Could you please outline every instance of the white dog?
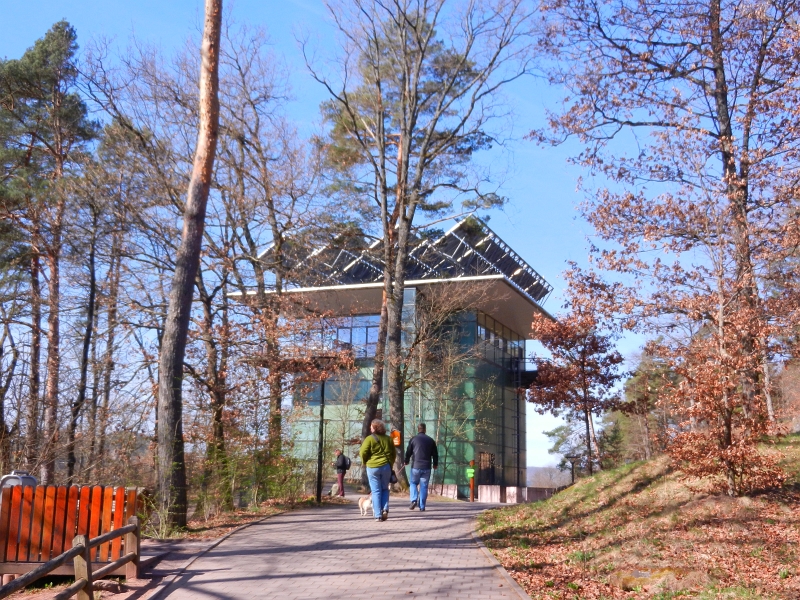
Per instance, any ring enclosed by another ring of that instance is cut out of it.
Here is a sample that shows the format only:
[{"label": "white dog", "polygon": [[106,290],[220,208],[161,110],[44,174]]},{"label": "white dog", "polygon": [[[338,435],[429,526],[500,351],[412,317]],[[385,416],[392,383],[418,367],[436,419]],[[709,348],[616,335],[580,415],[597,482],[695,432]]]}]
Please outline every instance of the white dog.
[{"label": "white dog", "polygon": [[358,504],[362,517],[370,513],[372,509],[372,500],[371,496],[363,496],[358,499]]}]

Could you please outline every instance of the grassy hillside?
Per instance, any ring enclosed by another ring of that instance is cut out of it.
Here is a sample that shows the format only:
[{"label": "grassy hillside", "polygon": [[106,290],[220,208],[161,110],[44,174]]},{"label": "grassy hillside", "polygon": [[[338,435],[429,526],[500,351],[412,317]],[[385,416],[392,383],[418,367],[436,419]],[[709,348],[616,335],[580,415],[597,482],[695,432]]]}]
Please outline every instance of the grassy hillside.
[{"label": "grassy hillside", "polygon": [[546,502],[487,511],[481,518],[480,530],[487,545],[532,598],[578,599],[607,598],[705,598],[763,598],[800,599],[800,435],[784,438],[777,446],[785,453],[784,467],[791,476],[783,490],[736,499],[710,493],[710,488],[705,481],[683,480],[680,473],[670,470],[667,459],[631,464],[582,480]]}]

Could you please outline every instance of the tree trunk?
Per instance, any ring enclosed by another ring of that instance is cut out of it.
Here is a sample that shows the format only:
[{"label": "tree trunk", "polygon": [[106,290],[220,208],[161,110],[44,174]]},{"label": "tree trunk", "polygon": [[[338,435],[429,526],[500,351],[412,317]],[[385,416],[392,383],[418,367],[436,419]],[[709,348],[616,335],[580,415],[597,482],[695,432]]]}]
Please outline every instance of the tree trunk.
[{"label": "tree trunk", "polygon": [[270,373],[268,377],[269,387],[269,402],[268,445],[270,460],[274,463],[280,458],[282,451],[282,404],[283,398],[282,394],[283,378],[279,365],[279,350],[274,343],[270,354],[273,358],[270,362]]},{"label": "tree trunk", "polygon": [[[198,274],[198,286],[203,310],[202,329],[201,334],[206,352],[206,366],[205,383],[209,393],[211,413],[211,438],[206,447],[206,459],[203,472],[202,487],[205,493],[212,486],[211,494],[220,500],[220,505],[227,509],[232,508],[233,497],[229,484],[228,463],[225,444],[223,415],[226,402],[226,378],[228,349],[227,322],[227,298],[223,287],[222,302],[222,333],[216,338],[214,330],[214,315],[213,296],[207,293],[203,279],[202,268]],[[227,272],[223,267],[221,279],[226,280]]]},{"label": "tree trunk", "polygon": [[[392,289],[387,304],[387,337],[388,389],[391,425],[403,434],[402,439],[405,444],[405,419],[404,412],[405,390],[405,382],[403,377],[402,330],[402,313],[404,301],[405,270],[407,258],[407,244],[410,224],[401,217],[398,230],[397,245],[394,264],[394,273]],[[404,466],[402,452],[398,452],[394,466],[398,481],[398,485],[403,489],[407,489],[409,485]]]},{"label": "tree trunk", "polygon": [[[733,419],[733,411],[730,407],[728,394],[723,392],[725,408],[722,415],[723,423],[723,433],[722,448],[728,448],[732,445],[733,431],[732,421]],[[736,482],[736,475],[737,471],[736,466],[733,461],[725,460],[727,484],[727,495],[732,497],[738,494]]]},{"label": "tree trunk", "polygon": [[[370,434],[370,425],[377,415],[377,409],[382,396],[384,372],[386,353],[387,327],[388,322],[387,309],[387,293],[388,281],[385,275],[377,344],[372,377],[372,382],[366,402],[361,436],[363,442]],[[367,469],[363,465],[361,475],[361,482],[364,487],[368,487]]]},{"label": "tree trunk", "polygon": [[[247,221],[243,218],[238,224],[246,241],[253,268],[256,286],[255,300],[251,306],[263,328],[265,339],[264,347],[268,372],[267,381],[269,388],[269,412],[267,448],[269,461],[275,461],[280,458],[282,451],[282,422],[283,379],[279,341],[275,337],[278,321],[277,313],[280,307],[280,297],[283,290],[284,270],[282,238],[274,203],[267,202],[268,216],[274,247],[273,261],[271,267],[275,277],[275,292],[270,299],[267,292],[265,267],[258,255],[258,245]],[[241,198],[246,196],[242,175],[238,173]],[[242,282],[242,292],[246,293]]]},{"label": "tree trunk", "polygon": [[219,123],[218,74],[222,12],[222,0],[206,0],[204,29],[201,52],[202,61],[199,87],[200,117],[198,139],[184,213],[184,224],[182,238],[178,251],[161,344],[159,362],[158,417],[158,494],[161,511],[171,527],[186,527],[187,496],[182,419],[182,393],[183,367],[194,288],[199,262],[207,203],[211,183]]},{"label": "tree trunk", "polygon": [[107,328],[105,356],[103,360],[103,367],[102,404],[99,409],[98,428],[99,438],[97,444],[96,462],[101,465],[104,460],[106,451],[111,390],[112,384],[112,376],[115,365],[113,360],[115,348],[115,337],[117,325],[118,303],[118,293],[121,263],[121,259],[117,257],[116,270],[113,275],[108,300],[109,304],[107,318]]},{"label": "tree trunk", "polygon": [[86,324],[83,341],[80,364],[80,377],[76,400],[72,403],[68,432],[67,465],[67,485],[74,485],[74,480],[76,458],[75,453],[76,433],[79,417],[85,403],[88,377],[89,352],[91,345],[95,319],[96,277],[95,259],[96,249],[96,238],[98,215],[93,211],[92,229],[88,261],[89,267],[89,288],[88,292]]},{"label": "tree trunk", "polygon": [[[45,385],[44,408],[44,437],[42,441],[41,462],[41,485],[54,485],[57,436],[58,400],[60,376],[60,260],[61,256],[63,220],[66,207],[66,198],[63,192],[59,192],[52,228],[52,238],[46,255],[49,272],[49,281],[47,349],[47,376]],[[61,168],[57,172],[60,177]]]},{"label": "tree trunk", "polygon": [[[720,0],[711,0],[709,8],[709,24],[714,82],[714,96],[717,121],[719,128],[719,148],[727,196],[731,211],[732,237],[734,247],[736,298],[740,306],[755,311],[759,305],[758,291],[753,263],[748,209],[749,191],[748,139],[741,139],[740,169],[741,173],[737,174],[735,138],[733,132],[733,126],[724,58],[725,54],[723,25],[721,19],[722,8]],[[744,409],[751,403],[759,384],[758,369],[746,368],[741,375],[741,383]],[[756,351],[756,339],[752,332],[756,327],[746,329],[741,338],[741,346],[745,354],[751,354]],[[759,319],[757,315],[751,319]]]},{"label": "tree trunk", "polygon": [[771,392],[771,388],[772,384],[767,355],[766,341],[762,339],[762,359],[763,381],[763,386],[767,415],[770,423],[775,424],[776,420]]},{"label": "tree trunk", "polygon": [[[96,383],[93,398],[92,428],[97,432],[92,435],[90,455],[90,463],[94,472],[96,465],[103,464],[105,452],[108,416],[112,383],[112,377],[115,366],[114,355],[116,348],[116,332],[118,325],[118,304],[122,257],[122,229],[125,225],[126,215],[122,199],[119,195],[115,209],[116,219],[115,227],[112,237],[109,270],[107,277],[106,326],[105,353],[99,369],[100,376],[96,379],[102,378],[102,387]],[[98,409],[97,404],[98,396],[98,387],[102,388],[102,404]]]},{"label": "tree trunk", "polygon": [[642,410],[640,411],[643,419],[644,432],[645,438],[645,460],[650,460],[652,456],[651,441],[651,436],[649,420],[649,390],[644,393],[642,398],[643,402]]},{"label": "tree trunk", "polygon": [[595,453],[598,459],[598,470],[602,470],[602,467],[600,463],[601,458],[598,440],[597,441],[596,433],[593,422],[593,418],[590,410],[587,410],[587,418],[590,430],[592,444],[594,445]]},{"label": "tree trunk", "polygon": [[27,466],[30,472],[39,464],[39,451],[40,447],[39,432],[39,415],[41,376],[40,374],[42,333],[41,326],[42,313],[41,309],[42,303],[39,277],[41,269],[37,247],[38,230],[34,228],[32,254],[30,266],[30,274],[31,292],[30,296],[31,310],[31,340],[29,374],[28,382],[29,390],[29,401],[26,419],[27,424],[26,447]]},{"label": "tree trunk", "polygon": [[16,427],[9,428],[6,419],[6,398],[14,377],[19,357],[19,350],[14,340],[12,332],[7,321],[4,324],[4,332],[2,338],[0,338],[0,364],[1,366],[5,352],[5,345],[6,339],[9,341],[10,359],[8,367],[8,374],[4,379],[0,379],[0,467],[3,473],[10,471],[12,463],[11,456],[11,436],[15,433]]},{"label": "tree trunk", "polygon": [[593,473],[592,444],[592,437],[590,427],[590,413],[588,408],[584,407],[584,416],[586,431],[587,455],[587,464],[588,474],[591,476]]},{"label": "tree trunk", "polygon": [[103,366],[98,358],[97,347],[99,313],[101,309],[101,302],[98,300],[96,309],[97,313],[91,343],[92,384],[89,405],[89,426],[87,434],[88,441],[87,466],[86,476],[89,481],[96,480],[95,476],[96,470],[97,430],[98,420],[98,405],[100,390],[100,383]]}]

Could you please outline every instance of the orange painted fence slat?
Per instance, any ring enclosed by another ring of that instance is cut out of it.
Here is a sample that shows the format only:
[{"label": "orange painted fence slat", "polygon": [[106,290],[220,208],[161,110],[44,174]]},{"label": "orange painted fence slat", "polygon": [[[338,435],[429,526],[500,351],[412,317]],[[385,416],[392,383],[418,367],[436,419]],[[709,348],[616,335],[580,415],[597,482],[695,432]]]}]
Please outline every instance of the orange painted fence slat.
[{"label": "orange painted fence slat", "polygon": [[[113,509],[114,491],[112,486],[104,488],[101,526],[102,528],[100,533],[103,534],[111,530]],[[98,562],[105,562],[109,560],[109,552],[111,544],[108,542],[101,545],[98,550]]]},{"label": "orange painted fence slat", "polygon": [[[101,529],[103,490],[103,486],[93,486],[92,491],[89,520],[89,538],[91,539],[99,536]],[[96,562],[98,548],[96,547],[91,550],[91,558],[92,562]]]},{"label": "orange painted fence slat", "polygon": [[22,486],[14,486],[11,497],[10,508],[10,516],[7,536],[6,537],[6,551],[5,555],[7,561],[17,561],[17,556],[20,518],[22,499]]},{"label": "orange painted fence slat", "polygon": [[131,517],[136,515],[139,508],[136,503],[141,499],[137,499],[137,490],[134,488],[127,488],[126,493],[125,522],[127,522]]},{"label": "orange painted fence slat", "polygon": [[41,555],[41,560],[45,562],[56,556],[52,552],[53,530],[55,506],[56,494],[56,486],[48,486],[46,489],[42,532]]},{"label": "orange painted fence slat", "polygon": [[56,487],[56,498],[53,527],[53,541],[51,551],[51,556],[57,556],[63,552],[66,540],[65,531],[66,509],[67,493],[68,489],[63,486]]},{"label": "orange painted fence slat", "polygon": [[79,488],[76,486],[69,487],[67,495],[65,533],[65,551],[71,546],[72,540],[77,533],[77,516],[79,492]]},{"label": "orange painted fence slat", "polygon": [[78,518],[77,531],[86,532],[84,535],[88,534],[89,526],[89,516],[91,505],[91,489],[89,486],[80,487],[78,510]]},{"label": "orange painted fence slat", "polygon": [[[0,540],[4,540],[8,538],[12,489],[7,487],[2,489],[2,495],[0,495]],[[0,544],[0,561],[6,561],[6,544]]]},{"label": "orange painted fence slat", "polygon": [[[0,489],[0,562],[20,562],[43,563],[69,549],[74,536],[80,534],[93,538],[124,526],[130,517],[137,514],[142,500],[136,488],[92,486],[70,486],[12,486]],[[130,550],[124,547],[123,538],[118,538],[93,550],[92,560],[96,562],[111,562],[118,559]]]},{"label": "orange painted fence slat", "polygon": [[41,550],[41,542],[44,513],[44,506],[46,491],[45,487],[40,486],[35,489],[31,533],[31,548],[29,554],[29,561],[34,562],[39,562]]},{"label": "orange painted fence slat", "polygon": [[20,539],[17,560],[21,562],[28,561],[31,543],[31,534],[33,506],[34,488],[30,486],[23,487],[22,509],[21,516]]}]

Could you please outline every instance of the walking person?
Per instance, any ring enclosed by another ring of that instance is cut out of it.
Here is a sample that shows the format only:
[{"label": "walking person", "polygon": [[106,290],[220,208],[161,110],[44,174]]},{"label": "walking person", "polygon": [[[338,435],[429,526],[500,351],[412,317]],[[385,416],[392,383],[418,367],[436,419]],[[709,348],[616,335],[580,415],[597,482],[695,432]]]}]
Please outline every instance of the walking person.
[{"label": "walking person", "polygon": [[344,477],[351,464],[350,459],[342,453],[341,449],[337,449],[334,451],[336,458],[334,465],[336,470],[338,487],[338,497],[345,497],[344,488]]},{"label": "walking person", "polygon": [[376,521],[384,521],[388,518],[389,502],[389,486],[392,473],[392,466],[396,457],[396,452],[393,442],[386,432],[385,424],[380,419],[374,419],[370,426],[371,433],[364,441],[360,449],[360,455],[362,463],[366,468],[372,497],[373,514]]},{"label": "walking person", "polygon": [[410,489],[410,510],[414,510],[418,506],[420,511],[425,511],[431,472],[438,467],[438,451],[435,441],[426,434],[426,426],[423,422],[418,427],[418,434],[409,441],[405,455],[404,463],[411,466]]}]

